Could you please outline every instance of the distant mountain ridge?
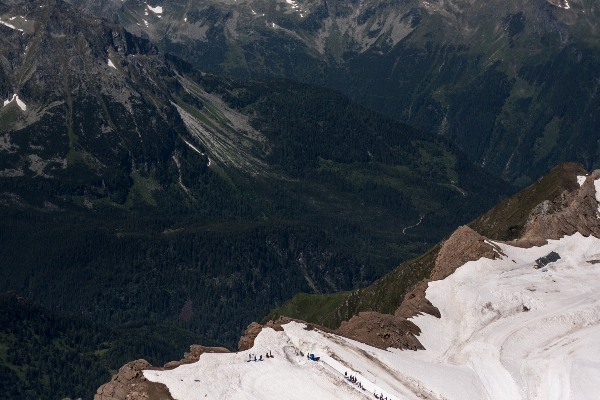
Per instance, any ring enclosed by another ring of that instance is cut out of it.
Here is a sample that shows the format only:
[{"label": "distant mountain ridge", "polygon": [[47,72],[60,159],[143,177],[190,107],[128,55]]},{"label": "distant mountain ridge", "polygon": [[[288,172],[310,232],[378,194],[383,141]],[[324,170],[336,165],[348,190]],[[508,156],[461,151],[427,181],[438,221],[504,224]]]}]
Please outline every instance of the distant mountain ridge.
[{"label": "distant mountain ridge", "polygon": [[[182,57],[204,71],[244,77],[276,76],[338,88],[354,100],[400,120],[440,133],[457,143],[472,161],[522,187],[532,183],[561,161],[579,161],[591,170],[599,166],[598,76],[600,52],[596,38],[600,20],[600,8],[595,1],[585,0],[561,1],[532,0],[524,2],[494,0],[490,1],[415,0],[403,1],[281,1],[277,0],[219,1],[207,0],[150,2],[72,0],[73,5],[122,24],[135,33],[152,39],[164,50]],[[160,14],[151,10],[156,6],[162,7]]]}]

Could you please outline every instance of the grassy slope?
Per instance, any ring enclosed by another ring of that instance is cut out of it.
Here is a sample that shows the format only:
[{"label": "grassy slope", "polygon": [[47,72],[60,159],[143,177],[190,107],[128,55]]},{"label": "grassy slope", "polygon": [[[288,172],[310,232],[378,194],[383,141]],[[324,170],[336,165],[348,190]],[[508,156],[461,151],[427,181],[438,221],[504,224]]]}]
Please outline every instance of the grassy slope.
[{"label": "grassy slope", "polygon": [[[347,320],[362,311],[375,311],[393,314],[406,295],[418,281],[428,277],[434,266],[442,241],[421,256],[403,263],[398,267],[368,287],[350,292],[343,292],[326,295],[310,295],[303,293],[297,295],[285,303],[280,308],[273,310],[264,318],[263,322],[276,318],[282,315],[315,323],[334,329],[340,326],[341,322]],[[495,240],[510,240],[519,236],[532,209],[545,200],[551,200],[566,190],[571,191],[577,187],[576,176],[586,174],[585,170],[579,163],[562,163],[535,183],[503,201],[473,221],[468,225],[483,235]]]}]

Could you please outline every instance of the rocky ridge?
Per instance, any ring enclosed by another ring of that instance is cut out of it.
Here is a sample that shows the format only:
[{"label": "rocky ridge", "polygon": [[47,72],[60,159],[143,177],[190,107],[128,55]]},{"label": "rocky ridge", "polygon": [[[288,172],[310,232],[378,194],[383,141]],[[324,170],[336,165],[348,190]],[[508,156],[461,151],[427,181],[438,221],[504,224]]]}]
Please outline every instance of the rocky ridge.
[{"label": "rocky ridge", "polygon": [[595,181],[600,178],[600,169],[586,176],[580,188],[570,193],[566,191],[552,201],[545,202],[539,205],[548,204],[544,207],[537,207],[538,211],[545,208],[545,212],[539,212],[531,216],[525,228],[524,234],[512,244],[524,247],[539,246],[547,243],[547,239],[556,239],[579,232],[585,236],[593,235],[600,238],[600,224],[598,218],[599,209]]},{"label": "rocky ridge", "polygon": [[166,363],[163,367],[154,367],[150,363],[143,359],[132,361],[121,367],[117,374],[112,377],[111,381],[101,386],[94,397],[94,400],[173,400],[166,386],[162,384],[149,381],[143,376],[143,370],[166,370],[173,369],[181,365],[197,362],[202,354],[207,353],[228,353],[229,350],[219,347],[207,347],[199,345],[191,345],[190,352],[186,352],[183,359]]},{"label": "rocky ridge", "polygon": [[408,319],[425,312],[438,318],[441,317],[439,310],[426,298],[425,293],[429,282],[443,279],[452,274],[459,267],[469,261],[475,261],[483,257],[494,259],[502,252],[484,237],[465,225],[458,228],[442,245],[435,261],[435,265],[428,279],[423,280],[417,283],[412,291],[405,296],[404,300],[393,315],[371,312],[361,312],[348,321],[344,321],[336,333],[383,349],[390,347],[414,350],[424,349],[417,337],[421,330]]},{"label": "rocky ridge", "polygon": [[[147,4],[139,1],[114,1],[70,0],[76,6],[112,21],[119,21],[130,31],[156,41],[164,50],[185,59],[204,71],[243,77],[275,76],[329,86],[343,91],[353,99],[396,118],[449,136],[479,164],[523,186],[532,182],[547,171],[549,166],[565,160],[578,160],[590,168],[598,167],[596,151],[598,117],[585,111],[598,107],[597,89],[598,49],[596,35],[600,22],[600,8],[596,2],[579,0],[491,1],[388,1],[372,0],[356,2],[301,0],[255,0],[241,1],[201,0],[163,3],[159,15]],[[564,108],[566,102],[574,105]]]}]

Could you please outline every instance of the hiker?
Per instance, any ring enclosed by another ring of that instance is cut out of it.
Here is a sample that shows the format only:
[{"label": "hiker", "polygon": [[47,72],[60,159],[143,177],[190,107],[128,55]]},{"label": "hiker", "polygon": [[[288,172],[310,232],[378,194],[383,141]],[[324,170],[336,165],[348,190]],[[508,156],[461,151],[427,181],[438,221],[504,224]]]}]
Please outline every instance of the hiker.
[{"label": "hiker", "polygon": [[259,360],[259,361],[263,361],[263,357],[261,353]]},{"label": "hiker", "polygon": [[272,358],[274,358],[272,354],[271,350],[269,350],[270,356]]},{"label": "hiker", "polygon": [[348,375],[346,370],[345,375],[346,378]]}]

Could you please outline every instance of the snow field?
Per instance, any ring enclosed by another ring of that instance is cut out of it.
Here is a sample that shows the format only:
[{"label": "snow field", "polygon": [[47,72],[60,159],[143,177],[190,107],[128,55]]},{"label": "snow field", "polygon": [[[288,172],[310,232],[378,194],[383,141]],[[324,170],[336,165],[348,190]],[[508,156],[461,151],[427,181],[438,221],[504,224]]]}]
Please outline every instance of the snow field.
[{"label": "snow field", "polygon": [[[547,245],[525,249],[498,242],[504,256],[495,260],[483,259],[467,263],[446,279],[430,283],[426,296],[441,312],[441,319],[425,314],[412,319],[423,330],[419,338],[426,351],[381,350],[358,342],[316,330],[306,331],[303,324],[293,322],[285,325],[283,333],[266,328],[257,336],[253,349],[236,354],[203,354],[197,363],[182,366],[170,371],[143,371],[148,380],[165,383],[175,399],[189,400],[208,398],[243,399],[346,399],[373,398],[373,391],[393,399],[599,399],[600,377],[600,298],[600,239],[577,234],[557,240],[550,240]],[[533,268],[536,259],[556,251],[562,258],[547,266],[547,272]],[[276,357],[262,362],[246,362],[249,353],[265,354],[270,350]],[[344,372],[357,377],[365,387],[365,392],[343,379]],[[307,361],[299,352],[322,357],[320,362]]]},{"label": "snow field", "polygon": [[[498,244],[507,256],[499,260],[482,259],[467,263],[445,280],[430,283],[426,297],[441,310],[441,320],[428,316],[415,317],[414,321],[423,331],[419,339],[428,351],[416,353],[417,357],[436,364],[468,366],[473,370],[485,395],[481,398],[502,399],[595,398],[595,392],[579,392],[587,389],[579,382],[581,375],[572,375],[572,365],[577,365],[577,370],[595,368],[594,376],[600,376],[600,343],[589,340],[600,333],[600,268],[588,262],[600,258],[600,239],[577,234],[559,240],[549,241],[548,245],[526,249],[517,248],[504,244]],[[563,258],[548,265],[548,272],[534,269],[535,260],[555,250]]]},{"label": "snow field", "polygon": [[[151,381],[166,383],[174,398],[190,400],[211,398],[238,399],[305,399],[309,398],[330,399],[365,399],[364,395],[355,390],[344,382],[341,377],[335,377],[317,362],[309,361],[304,357],[295,355],[295,350],[285,332],[278,332],[266,327],[257,338],[254,347],[250,350],[237,353],[223,354],[203,354],[198,363],[183,365],[171,371],[144,371],[145,377]],[[249,354],[264,355],[270,350],[274,357],[260,361],[247,362]]]}]

